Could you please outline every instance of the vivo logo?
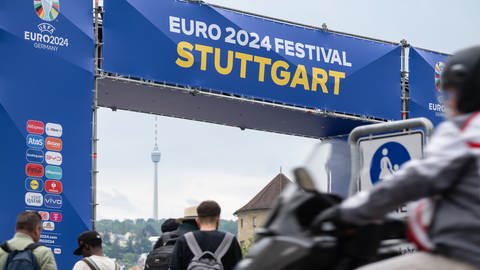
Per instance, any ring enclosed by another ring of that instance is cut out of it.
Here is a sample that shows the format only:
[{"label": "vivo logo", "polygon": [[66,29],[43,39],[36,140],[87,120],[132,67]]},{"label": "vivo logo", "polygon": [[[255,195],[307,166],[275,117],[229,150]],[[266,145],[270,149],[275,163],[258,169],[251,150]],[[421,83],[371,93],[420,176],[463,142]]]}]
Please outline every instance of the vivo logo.
[{"label": "vivo logo", "polygon": [[62,154],[58,152],[47,151],[45,154],[45,160],[47,164],[56,165],[58,166],[62,164],[63,160]]},{"label": "vivo logo", "polygon": [[44,203],[45,207],[58,209],[61,208],[63,204],[63,200],[61,196],[59,195],[46,194],[44,198]]},{"label": "vivo logo", "polygon": [[61,137],[63,132],[63,128],[60,124],[52,123],[47,123],[46,126],[46,133],[48,136],[57,137]]},{"label": "vivo logo", "polygon": [[44,151],[32,149],[27,149],[26,154],[26,158],[28,162],[38,163],[42,163],[44,159],[43,152]]},{"label": "vivo logo", "polygon": [[42,149],[44,146],[45,142],[43,137],[39,135],[35,135],[29,134],[26,138],[26,143],[29,148]]},{"label": "vivo logo", "polygon": [[61,167],[49,165],[48,164],[45,168],[45,176],[50,179],[60,180],[62,177],[63,172]]},{"label": "vivo logo", "polygon": [[41,193],[27,192],[25,195],[25,204],[29,206],[34,206],[39,207],[43,205],[43,196]]}]

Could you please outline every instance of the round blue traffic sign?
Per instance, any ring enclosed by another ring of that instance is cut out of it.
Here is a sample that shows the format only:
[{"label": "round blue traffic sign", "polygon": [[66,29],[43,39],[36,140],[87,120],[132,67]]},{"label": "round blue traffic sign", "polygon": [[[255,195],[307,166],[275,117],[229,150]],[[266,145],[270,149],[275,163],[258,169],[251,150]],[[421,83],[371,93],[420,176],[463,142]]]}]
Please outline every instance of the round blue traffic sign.
[{"label": "round blue traffic sign", "polygon": [[411,159],[410,155],[408,151],[402,144],[395,142],[389,142],[380,146],[376,151],[373,156],[371,163],[370,174],[370,178],[373,185],[396,172],[402,164]]}]

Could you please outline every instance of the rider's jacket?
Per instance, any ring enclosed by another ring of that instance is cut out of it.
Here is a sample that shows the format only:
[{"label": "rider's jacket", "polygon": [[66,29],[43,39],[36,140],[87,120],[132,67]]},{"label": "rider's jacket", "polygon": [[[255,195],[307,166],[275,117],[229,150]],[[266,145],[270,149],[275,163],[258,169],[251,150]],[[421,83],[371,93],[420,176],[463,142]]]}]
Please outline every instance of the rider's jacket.
[{"label": "rider's jacket", "polygon": [[425,151],[424,158],[407,162],[393,175],[389,176],[370,190],[361,192],[343,202],[340,207],[340,216],[342,220],[356,224],[363,224],[381,219],[384,215],[405,203],[427,198],[429,203],[414,207],[409,219],[410,231],[414,240],[419,240],[420,247],[445,256],[475,265],[480,267],[480,112],[455,117],[440,124],[433,135]]}]

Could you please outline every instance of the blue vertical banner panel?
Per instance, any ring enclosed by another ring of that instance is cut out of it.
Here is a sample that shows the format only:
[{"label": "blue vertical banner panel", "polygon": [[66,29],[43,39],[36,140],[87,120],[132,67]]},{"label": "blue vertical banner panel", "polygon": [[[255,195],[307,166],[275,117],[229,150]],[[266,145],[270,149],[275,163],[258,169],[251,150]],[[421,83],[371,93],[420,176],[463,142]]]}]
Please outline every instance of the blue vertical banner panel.
[{"label": "blue vertical banner panel", "polygon": [[40,242],[51,248],[55,256],[59,269],[71,269],[76,259],[72,253],[75,247],[78,234],[91,227],[91,154],[91,111],[93,80],[93,60],[94,48],[92,22],[92,1],[38,0],[27,0],[23,1],[0,1],[0,124],[1,128],[0,138],[2,157],[0,161],[0,170],[2,174],[2,187],[0,191],[0,201],[2,205],[0,228],[0,242],[12,237],[15,230],[15,220],[18,213],[25,210],[35,210],[41,213],[43,229]]},{"label": "blue vertical banner panel", "polygon": [[421,117],[425,117],[432,121],[435,125],[442,121],[444,116],[445,108],[442,101],[442,97],[440,85],[440,75],[444,65],[446,63],[448,55],[437,53],[411,47],[409,57],[409,78],[410,100],[410,118]]},{"label": "blue vertical banner panel", "polygon": [[207,5],[171,0],[154,1],[144,0],[116,0],[105,2],[103,62],[103,69],[112,73],[188,87],[192,87],[254,99],[310,108],[385,119],[399,119],[401,107],[400,94],[400,60],[401,48],[394,44],[378,42],[274,21]]}]

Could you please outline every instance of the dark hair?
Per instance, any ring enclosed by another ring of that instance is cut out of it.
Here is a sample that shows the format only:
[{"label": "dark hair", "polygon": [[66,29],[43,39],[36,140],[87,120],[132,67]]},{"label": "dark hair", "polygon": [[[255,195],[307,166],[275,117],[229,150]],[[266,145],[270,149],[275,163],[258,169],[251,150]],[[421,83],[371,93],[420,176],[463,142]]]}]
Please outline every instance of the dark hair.
[{"label": "dark hair", "polygon": [[211,218],[220,216],[221,210],[220,205],[216,202],[211,200],[207,200],[200,203],[197,208],[197,213],[199,218]]},{"label": "dark hair", "polygon": [[24,230],[28,232],[34,232],[37,227],[41,225],[41,221],[42,219],[39,213],[35,211],[24,211],[17,216],[16,221],[16,229],[19,230]]},{"label": "dark hair", "polygon": [[169,232],[177,230],[180,224],[175,221],[177,220],[170,218],[166,220],[165,220],[161,226],[161,229],[162,233]]}]

